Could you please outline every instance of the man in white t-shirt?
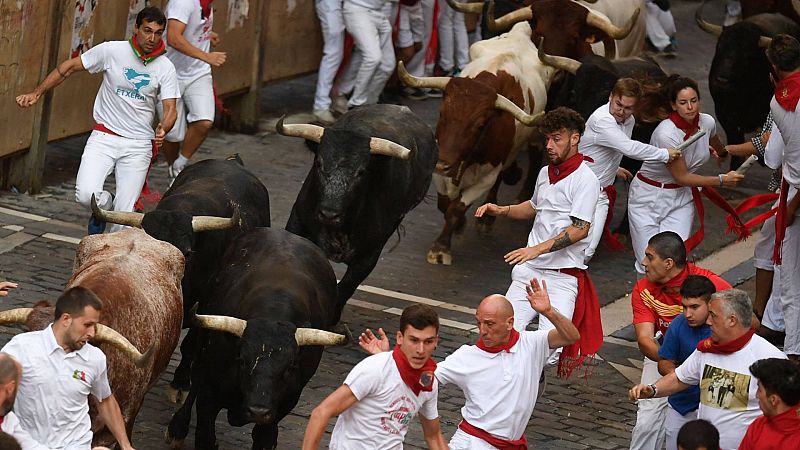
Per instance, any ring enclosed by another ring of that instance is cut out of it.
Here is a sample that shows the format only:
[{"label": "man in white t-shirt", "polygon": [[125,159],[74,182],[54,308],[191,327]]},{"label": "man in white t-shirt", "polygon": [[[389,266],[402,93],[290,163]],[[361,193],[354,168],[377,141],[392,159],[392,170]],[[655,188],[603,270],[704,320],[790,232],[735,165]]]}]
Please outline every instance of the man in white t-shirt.
[{"label": "man in white t-shirt", "polygon": [[165,13],[167,18],[166,38],[168,49],[167,56],[174,65],[177,74],[180,97],[177,102],[177,118],[174,128],[166,135],[164,147],[165,158],[168,164],[170,184],[183,169],[205,139],[213,124],[215,113],[215,98],[211,70],[211,66],[220,67],[226,62],[226,52],[210,52],[211,46],[216,46],[218,42],[218,34],[212,31],[214,12],[210,1],[186,0],[168,0]]},{"label": "man in white t-shirt", "polygon": [[750,365],[763,358],[787,358],[783,353],[767,341],[754,333],[752,327],[752,304],[746,292],[736,289],[730,289],[713,294],[710,302],[708,323],[713,336],[700,342],[696,351],[673,372],[648,385],[640,384],[633,387],[628,394],[631,400],[669,396],[685,389],[691,385],[700,385],[700,403],[697,417],[711,422],[720,432],[720,446],[722,450],[737,449],[749,425],[761,414],[756,394],[758,387],[757,381],[749,372]]},{"label": "man in white t-shirt", "polygon": [[[643,94],[642,86],[637,80],[630,78],[620,78],[615,84],[609,95],[609,102],[597,108],[586,121],[586,128],[579,143],[579,152],[585,156],[588,166],[596,174],[602,188],[590,233],[590,244],[586,251],[587,261],[593,256],[602,236],[607,238],[606,244],[615,250],[621,246],[609,230],[616,194],[614,183],[620,169],[620,163],[623,156],[638,160],[667,163],[681,156],[681,152],[672,148],[660,148],[631,139],[636,120],[633,113],[640,98]],[[629,173],[623,176],[630,177]]]},{"label": "man in white t-shirt", "polygon": [[[85,146],[76,180],[76,201],[89,209],[92,196],[96,197],[98,206],[103,209],[130,212],[141,193],[154,152],[154,145],[160,146],[176,120],[176,99],[180,97],[174,65],[163,55],[166,51],[162,36],[167,19],[157,7],[147,7],[138,12],[134,35],[127,41],[108,41],[95,46],[81,55],[60,63],[32,93],[21,95],[15,99],[20,107],[33,106],[45,92],[57,86],[74,72],[85,70],[91,73],[103,72],[103,81],[94,102],[93,115],[96,124]],[[106,223],[90,216],[88,234],[99,234],[105,230]],[[116,196],[103,189],[105,179],[115,170]],[[159,100],[163,105],[164,113],[154,132],[153,125],[156,112],[156,104]],[[113,225],[111,231],[118,231],[123,226]]]},{"label": "man in white t-shirt", "polygon": [[307,426],[303,442],[303,450],[317,449],[330,418],[338,415],[329,446],[330,450],[351,450],[402,449],[405,436],[411,422],[418,414],[427,445],[433,450],[446,450],[447,446],[441,433],[437,406],[438,384],[434,375],[436,364],[430,357],[438,343],[439,318],[435,311],[428,305],[416,304],[404,309],[400,319],[400,328],[396,336],[397,344],[393,352],[384,352],[370,356],[355,366],[345,379],[344,384],[325,399],[314,410]]},{"label": "man in white t-shirt", "polygon": [[57,300],[55,308],[55,321],[43,330],[24,333],[15,336],[0,350],[14,357],[23,367],[14,409],[21,425],[34,439],[45,447],[72,450],[90,450],[93,436],[89,414],[88,395],[93,395],[97,401],[98,419],[107,427],[122,449],[132,449],[119,406],[111,391],[107,376],[106,357],[101,350],[87,342],[95,336],[95,327],[99,320],[103,302],[93,293],[84,287],[73,287],[64,292]]}]

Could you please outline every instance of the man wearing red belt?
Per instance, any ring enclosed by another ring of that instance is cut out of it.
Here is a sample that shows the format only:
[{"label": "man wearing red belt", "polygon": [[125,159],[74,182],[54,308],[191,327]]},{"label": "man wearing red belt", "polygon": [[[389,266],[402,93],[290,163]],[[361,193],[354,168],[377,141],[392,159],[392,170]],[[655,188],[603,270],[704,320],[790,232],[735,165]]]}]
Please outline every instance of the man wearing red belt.
[{"label": "man wearing red belt", "polygon": [[[76,201],[88,208],[94,194],[100,208],[131,212],[141,192],[153,154],[153,145],[161,145],[166,134],[174,125],[176,118],[176,99],[180,97],[175,68],[168,58],[162,57],[166,51],[162,36],[167,20],[158,8],[148,7],[138,12],[134,34],[128,41],[108,41],[93,47],[81,55],[63,62],[55,68],[32,93],[21,95],[15,99],[20,107],[33,106],[46,91],[57,86],[74,72],[85,70],[91,73],[104,72],[103,81],[94,103],[93,114],[96,125],[85,146],[76,180]],[[88,234],[103,233],[106,224],[90,216]],[[104,181],[115,170],[116,197],[103,189]],[[152,125],[156,112],[156,102],[161,100],[165,113],[154,132]],[[112,231],[119,229],[121,225],[114,225]]]}]

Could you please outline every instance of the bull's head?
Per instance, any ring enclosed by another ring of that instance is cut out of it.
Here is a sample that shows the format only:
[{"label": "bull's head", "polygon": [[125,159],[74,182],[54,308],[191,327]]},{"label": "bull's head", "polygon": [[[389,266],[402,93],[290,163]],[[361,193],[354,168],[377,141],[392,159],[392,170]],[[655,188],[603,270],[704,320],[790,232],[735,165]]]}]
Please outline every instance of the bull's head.
[{"label": "bull's head", "polygon": [[229,333],[239,338],[237,342],[237,356],[239,383],[243,396],[242,413],[248,421],[264,424],[273,423],[277,418],[279,407],[290,390],[286,387],[298,383],[300,378],[300,347],[307,346],[343,345],[348,341],[345,336],[321,330],[306,328],[297,328],[294,324],[287,322],[256,319],[246,321],[235,317],[210,315],[195,315],[195,323],[203,328]]},{"label": "bull's head", "polygon": [[208,216],[193,216],[181,210],[167,210],[157,209],[148,213],[110,211],[99,208],[93,193],[91,203],[93,214],[97,219],[112,223],[141,228],[151,236],[155,238],[169,243],[176,247],[186,256],[193,247],[195,240],[195,233],[199,232],[229,229],[240,225],[239,207],[234,205],[232,217],[227,218]]},{"label": "bull's head", "polygon": [[624,39],[632,30],[638,18],[640,8],[636,8],[627,23],[621,27],[617,27],[603,14],[571,0],[542,0],[535,2],[529,6],[495,19],[494,14],[494,0],[490,0],[487,10],[487,23],[491,31],[498,32],[509,30],[516,22],[529,21],[534,34],[531,38],[536,42],[541,38],[547,38],[547,46],[545,50],[548,54],[564,56],[577,59],[592,52],[590,44],[602,41],[605,46],[605,53],[608,58],[613,58],[616,51],[614,40]]}]

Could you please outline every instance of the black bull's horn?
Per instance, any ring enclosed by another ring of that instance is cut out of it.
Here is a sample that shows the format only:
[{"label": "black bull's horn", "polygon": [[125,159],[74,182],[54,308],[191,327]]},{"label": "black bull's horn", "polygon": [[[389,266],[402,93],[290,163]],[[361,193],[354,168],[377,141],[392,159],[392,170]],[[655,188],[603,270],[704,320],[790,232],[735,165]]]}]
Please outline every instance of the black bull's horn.
[{"label": "black bull's horn", "polygon": [[[226,332],[241,337],[247,325],[247,321],[242,319],[229,316],[215,315],[203,315],[195,314],[193,320],[200,327],[212,330]],[[343,345],[347,343],[347,337],[343,335],[313,328],[296,328],[295,337],[298,346],[322,345],[326,346]]]},{"label": "black bull's horn", "polygon": [[[705,21],[702,17],[702,12],[704,7],[708,0],[705,0],[697,9],[695,13],[695,21],[700,29],[717,37],[721,35],[723,31],[723,26],[722,26]],[[763,35],[760,36],[758,45],[762,48],[768,48],[772,42],[772,38]],[[793,6],[800,6],[800,0],[793,0]]]},{"label": "black bull's horn", "polygon": [[[101,209],[97,204],[94,193],[92,196],[91,203],[93,214],[97,219],[112,223],[140,228],[144,217],[144,213],[112,211]],[[193,216],[192,221],[192,227],[195,232],[222,230],[231,228],[241,224],[240,214],[238,205],[234,205],[234,211],[232,217],[228,218],[209,216]]]}]

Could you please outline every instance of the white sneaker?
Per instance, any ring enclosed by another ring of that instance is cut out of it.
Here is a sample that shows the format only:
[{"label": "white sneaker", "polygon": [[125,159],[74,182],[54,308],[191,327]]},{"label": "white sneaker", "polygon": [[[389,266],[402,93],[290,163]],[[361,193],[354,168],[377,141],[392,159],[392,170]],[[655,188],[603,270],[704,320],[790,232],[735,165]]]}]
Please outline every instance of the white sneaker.
[{"label": "white sneaker", "polygon": [[313,113],[315,119],[324,125],[329,125],[335,122],[337,120],[330,111],[326,109],[327,110],[314,110]]},{"label": "white sneaker", "polygon": [[341,114],[345,114],[348,110],[348,98],[343,95],[339,95],[334,98],[332,104],[331,109],[335,112]]}]

